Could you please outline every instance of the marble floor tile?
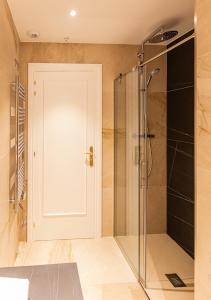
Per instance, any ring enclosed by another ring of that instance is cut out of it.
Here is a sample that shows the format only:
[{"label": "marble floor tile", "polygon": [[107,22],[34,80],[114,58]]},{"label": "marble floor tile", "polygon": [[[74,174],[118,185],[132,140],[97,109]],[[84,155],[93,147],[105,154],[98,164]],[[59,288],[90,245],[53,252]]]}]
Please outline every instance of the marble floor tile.
[{"label": "marble floor tile", "polygon": [[115,284],[93,285],[86,285],[82,286],[83,293],[84,297],[84,300],[114,300],[118,299],[125,300],[148,300],[143,290],[138,283],[115,283]]},{"label": "marble floor tile", "polygon": [[57,241],[37,241],[30,243],[21,242],[19,246],[18,253],[15,263],[15,266],[25,266],[34,265],[51,264],[64,263],[68,263],[72,262],[72,258],[71,241],[67,240],[59,240]]},{"label": "marble floor tile", "polygon": [[110,237],[92,240],[73,240],[72,243],[73,260],[77,263],[84,297],[84,300],[113,300],[117,299],[126,300],[147,300],[146,295],[142,288],[137,281],[134,275],[126,261],[114,239]]},{"label": "marble floor tile", "polygon": [[[18,256],[14,265],[18,266],[35,265],[56,263],[77,262],[80,280],[84,297],[84,300],[114,300],[118,299],[125,300],[148,300],[147,296],[139,284],[116,243],[114,239],[110,237],[98,239],[63,240],[55,241],[38,241],[31,243],[20,243]],[[152,236],[150,234],[148,246],[151,250],[148,253],[148,265],[151,269],[147,269],[148,288],[146,290],[151,300],[193,300],[192,283],[192,278],[184,278],[189,285],[190,283],[189,291],[180,290],[172,288],[171,284],[164,278],[163,272],[177,272],[183,276],[193,277],[193,264],[187,255],[181,256],[186,260],[182,262],[172,261],[167,257],[172,255],[177,250],[180,254],[184,254],[180,249],[175,249],[174,245],[163,236],[158,235]],[[163,263],[162,257],[167,259],[168,264]],[[161,253],[166,255],[158,257]],[[174,268],[180,266],[180,270]]]},{"label": "marble floor tile", "polygon": [[82,283],[91,284],[101,284],[124,283],[137,283],[136,279],[134,275],[122,254],[114,239],[110,237],[98,239],[76,240],[72,240],[72,248],[73,260],[77,263],[80,276]]},{"label": "marble floor tile", "polygon": [[77,263],[84,299],[85,300],[114,300],[118,299],[125,300],[148,300],[143,290],[137,281],[121,252],[114,239],[110,237],[106,238],[96,239],[86,239],[66,241],[38,241],[30,243],[20,243],[18,255],[15,264],[17,266],[72,262],[76,262]]}]

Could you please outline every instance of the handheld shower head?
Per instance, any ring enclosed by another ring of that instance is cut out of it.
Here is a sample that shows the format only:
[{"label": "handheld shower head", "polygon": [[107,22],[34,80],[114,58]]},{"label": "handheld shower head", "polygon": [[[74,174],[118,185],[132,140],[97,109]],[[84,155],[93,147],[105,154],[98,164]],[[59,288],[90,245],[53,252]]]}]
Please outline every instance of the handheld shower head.
[{"label": "handheld shower head", "polygon": [[156,75],[160,72],[160,68],[155,68],[157,69],[154,69],[151,71],[151,75],[152,77]]},{"label": "handheld shower head", "polygon": [[153,69],[150,74],[147,81],[147,87],[148,87],[151,81],[154,76],[159,74],[160,70],[160,68],[155,68],[157,69]]}]

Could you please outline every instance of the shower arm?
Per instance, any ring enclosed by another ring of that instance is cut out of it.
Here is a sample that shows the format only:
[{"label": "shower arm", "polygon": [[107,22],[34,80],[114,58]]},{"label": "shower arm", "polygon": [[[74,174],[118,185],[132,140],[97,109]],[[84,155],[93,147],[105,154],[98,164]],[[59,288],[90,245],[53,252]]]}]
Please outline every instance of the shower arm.
[{"label": "shower arm", "polygon": [[159,27],[161,28],[157,29],[147,36],[143,41],[140,47],[140,51],[137,54],[138,57],[140,61],[139,60],[139,65],[141,65],[144,61],[144,46],[150,39],[164,30],[163,27]]}]

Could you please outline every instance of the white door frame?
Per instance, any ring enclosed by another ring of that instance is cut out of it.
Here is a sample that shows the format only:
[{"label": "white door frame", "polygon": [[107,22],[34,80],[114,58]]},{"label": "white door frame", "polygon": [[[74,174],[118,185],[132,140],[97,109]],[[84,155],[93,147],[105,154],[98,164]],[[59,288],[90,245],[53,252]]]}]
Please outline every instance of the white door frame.
[{"label": "white door frame", "polygon": [[96,123],[97,125],[95,133],[95,151],[96,155],[95,164],[96,165],[95,178],[95,238],[101,237],[102,233],[102,64],[74,64],[40,63],[29,63],[28,66],[28,200],[27,207],[28,205],[27,214],[27,241],[31,242],[34,240],[33,233],[33,226],[34,222],[33,215],[33,205],[34,201],[33,196],[33,110],[34,88],[34,72],[50,72],[57,71],[65,72],[69,71],[74,72],[74,71],[95,72],[97,77],[97,88],[98,100],[96,104],[96,109],[97,113],[96,118]]}]

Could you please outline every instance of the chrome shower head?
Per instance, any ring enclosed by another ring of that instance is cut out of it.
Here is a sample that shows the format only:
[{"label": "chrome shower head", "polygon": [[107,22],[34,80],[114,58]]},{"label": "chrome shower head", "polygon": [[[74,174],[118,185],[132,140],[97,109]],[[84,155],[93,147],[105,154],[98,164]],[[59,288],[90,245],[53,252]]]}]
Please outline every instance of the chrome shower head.
[{"label": "chrome shower head", "polygon": [[147,87],[148,87],[151,81],[154,76],[159,74],[160,70],[160,68],[155,68],[157,69],[153,69],[151,72],[147,81]]},{"label": "chrome shower head", "polygon": [[170,40],[171,39],[178,35],[178,31],[174,30],[170,31],[168,31],[157,34],[152,37],[147,41],[150,43],[159,43]]}]

